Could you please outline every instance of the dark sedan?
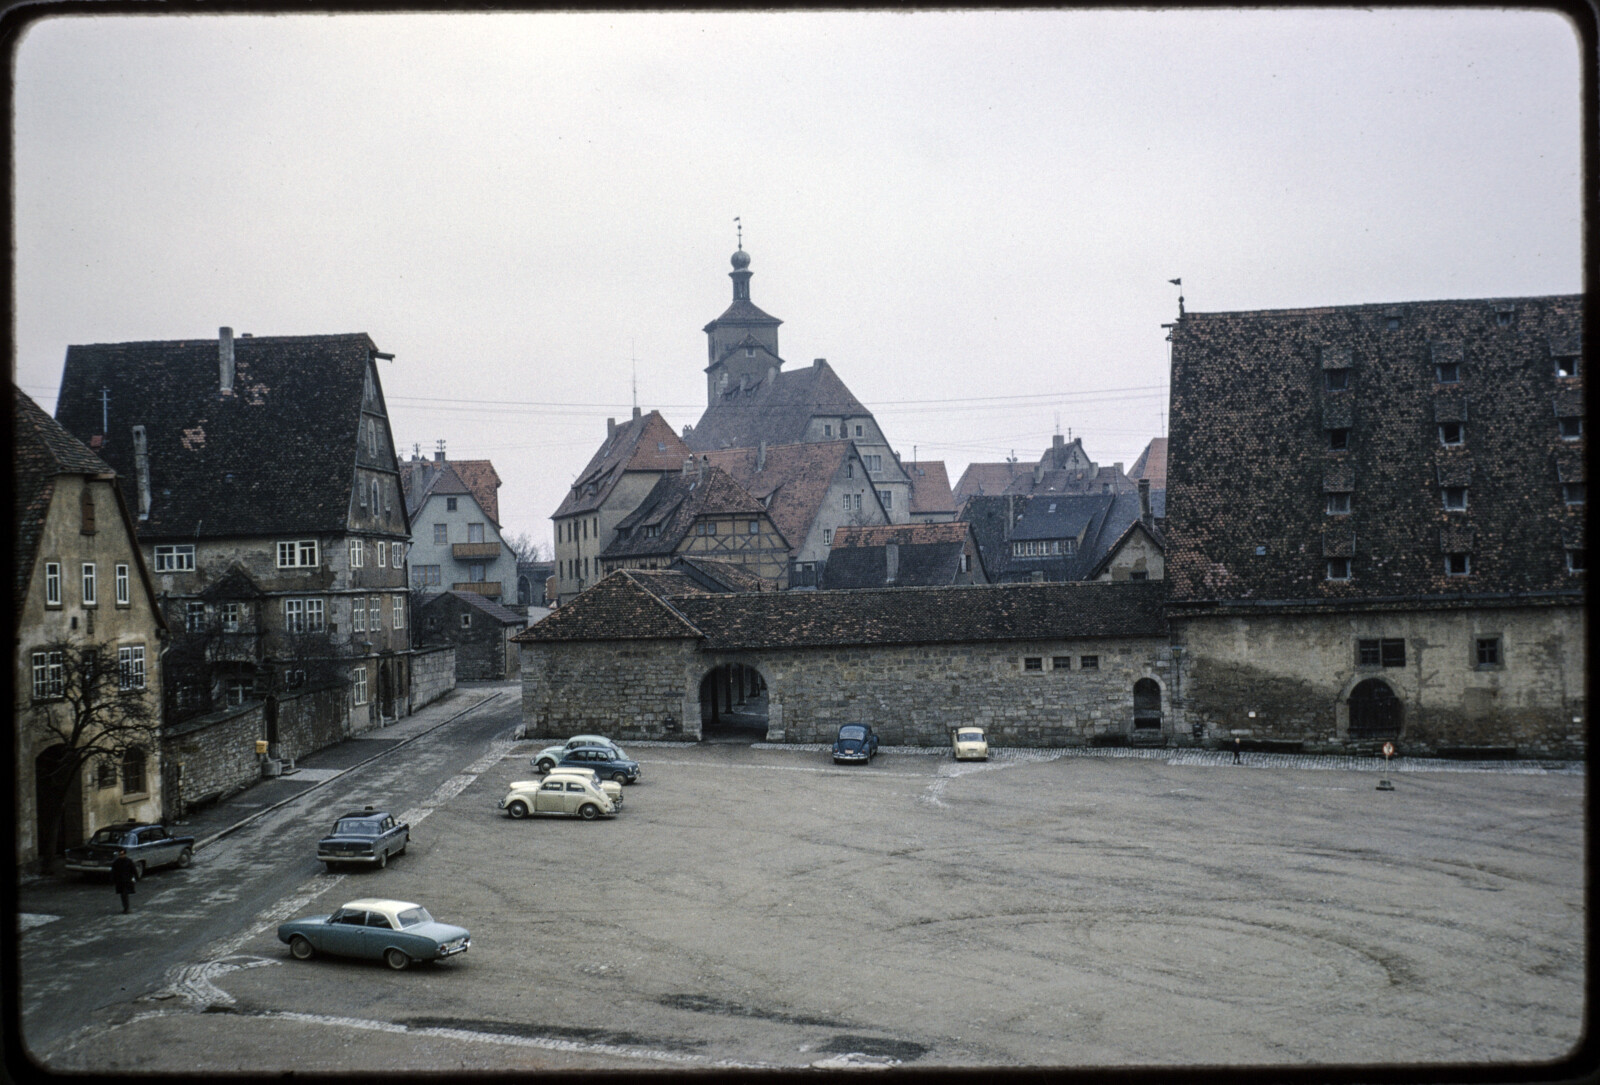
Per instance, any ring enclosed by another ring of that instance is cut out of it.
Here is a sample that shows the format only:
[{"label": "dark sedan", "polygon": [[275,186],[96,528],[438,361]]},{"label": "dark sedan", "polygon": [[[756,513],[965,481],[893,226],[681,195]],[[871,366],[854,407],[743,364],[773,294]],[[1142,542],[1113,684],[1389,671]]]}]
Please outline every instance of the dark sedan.
[{"label": "dark sedan", "polygon": [[835,763],[853,762],[858,763],[867,763],[878,752],[879,738],[869,725],[861,724],[845,724],[839,728],[836,739],[832,747],[832,758]]},{"label": "dark sedan", "polygon": [[626,784],[637,783],[641,776],[641,770],[638,762],[619,756],[616,748],[596,747],[577,747],[567,751],[566,756],[558,763],[557,768],[577,768],[594,770],[600,779],[607,779]]},{"label": "dark sedan", "polygon": [[340,864],[356,864],[385,868],[390,857],[404,854],[409,842],[409,825],[386,812],[367,807],[363,810],[345,814],[338,819],[330,834],[317,843],[317,857],[330,871]]},{"label": "dark sedan", "polygon": [[169,865],[187,868],[193,860],[194,836],[172,836],[164,826],[157,824],[126,822],[100,829],[83,845],[68,849],[65,854],[66,871],[90,874],[109,874],[111,863],[119,849],[126,849],[128,856],[135,864],[139,877],[143,877],[147,868]]}]

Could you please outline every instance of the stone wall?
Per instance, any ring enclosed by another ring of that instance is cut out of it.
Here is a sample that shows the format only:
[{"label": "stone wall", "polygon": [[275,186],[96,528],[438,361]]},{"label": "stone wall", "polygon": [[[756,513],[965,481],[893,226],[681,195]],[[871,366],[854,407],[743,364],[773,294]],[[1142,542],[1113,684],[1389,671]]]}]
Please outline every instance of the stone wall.
[{"label": "stone wall", "polygon": [[[701,679],[722,664],[742,664],[758,671],[767,685],[770,740],[803,743],[831,741],[841,723],[870,722],[888,745],[945,745],[952,728],[963,723],[984,726],[996,746],[1058,746],[1087,744],[1098,736],[1124,736],[1133,731],[1133,684],[1141,678],[1154,679],[1161,689],[1161,725],[1150,736],[1184,743],[1190,734],[1169,703],[1172,652],[1160,638],[1110,638],[1047,642],[803,649],[724,654],[700,652],[693,641],[627,641],[524,644],[522,664],[524,715],[529,736],[556,738],[591,730],[621,738],[699,737]],[[1094,670],[1082,667],[1086,655],[1098,661]],[[668,730],[669,715],[681,731]]]},{"label": "stone wall", "polygon": [[456,663],[454,646],[416,649],[411,656],[411,712],[417,711],[455,689],[456,683]]},{"label": "stone wall", "polygon": [[[1190,720],[1204,729],[1207,744],[1227,744],[1235,737],[1300,742],[1308,752],[1344,752],[1373,745],[1350,740],[1348,700],[1356,684],[1371,678],[1382,679],[1401,701],[1401,729],[1395,745],[1403,753],[1427,754],[1459,748],[1512,748],[1524,756],[1583,757],[1586,744],[1586,641],[1583,608],[1568,606],[1280,615],[1262,614],[1172,619],[1175,638],[1184,647],[1177,702]],[[1358,662],[1357,641],[1363,638],[1404,640],[1404,666],[1363,666]],[[1479,638],[1498,639],[1500,663],[1480,666],[1475,652]]]}]

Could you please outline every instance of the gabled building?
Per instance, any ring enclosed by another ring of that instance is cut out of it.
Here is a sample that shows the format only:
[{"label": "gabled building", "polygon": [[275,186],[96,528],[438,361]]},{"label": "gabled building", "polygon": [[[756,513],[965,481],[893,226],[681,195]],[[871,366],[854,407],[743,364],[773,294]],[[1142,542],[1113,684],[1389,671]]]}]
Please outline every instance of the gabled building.
[{"label": "gabled building", "polygon": [[820,587],[824,590],[960,585],[988,583],[977,541],[969,522],[951,522],[856,528],[847,526],[836,531]]},{"label": "gabled building", "polygon": [[1184,647],[1181,684],[1190,720],[1221,742],[1248,735],[1318,748],[1371,751],[1390,741],[1402,752],[1468,750],[1583,756],[1586,730],[1586,444],[1582,354],[1583,297],[1555,296],[1346,306],[1314,309],[1183,314],[1174,326],[1166,569],[1174,634]]},{"label": "gabled building", "polygon": [[683,441],[696,453],[801,443],[854,441],[891,522],[909,522],[912,482],[868,409],[860,403],[823,358],[815,359],[810,367],[786,371],[778,347],[778,326],[783,322],[754,306],[750,296],[750,256],[740,248],[732,257],[733,300],[726,311],[704,327],[708,342],[707,408],[696,425],[684,429]]},{"label": "gabled building", "polygon": [[169,720],[182,720],[253,700],[266,700],[266,740],[278,744],[276,698],[315,688],[339,688],[338,707],[292,742],[298,753],[409,712],[410,662],[405,561],[410,529],[377,364],[387,358],[365,334],[237,338],[225,327],[216,339],[69,346],[56,410],[59,421],[115,469],[167,620],[174,630],[167,689]]},{"label": "gabled building", "polygon": [[761,504],[790,546],[789,588],[816,587],[829,555],[835,532],[843,527],[881,525],[891,522],[871,471],[853,441],[831,441],[735,448],[701,454],[705,462],[725,472]]},{"label": "gabled building", "polygon": [[621,569],[664,569],[681,557],[706,558],[742,567],[771,589],[780,590],[788,586],[789,546],[764,506],[723,471],[691,455],[678,474],[662,476],[636,509],[618,522],[614,537],[597,558],[603,575]]},{"label": "gabled building", "polygon": [[1135,490],[1135,480],[1125,474],[1121,463],[1105,466],[1089,460],[1080,437],[1068,443],[1061,434],[1055,434],[1052,445],[1034,465],[1024,467],[1013,460],[997,463],[970,463],[954,491],[954,502],[959,509],[970,498],[980,496],[1090,495],[1127,493]]},{"label": "gabled building", "polygon": [[19,865],[30,865],[80,843],[102,826],[127,819],[159,820],[163,812],[163,766],[159,741],[162,693],[161,657],[167,630],[113,469],[13,386],[14,412],[14,766],[14,844]]},{"label": "gabled building", "polygon": [[414,451],[411,460],[400,462],[401,482],[410,521],[414,526],[409,565],[411,587],[421,592],[456,591],[474,592],[493,602],[514,601],[518,575],[516,556],[501,538],[497,496],[500,480],[489,460],[449,461],[440,447],[432,460],[424,460]]},{"label": "gabled building", "polygon": [[478,592],[450,590],[427,595],[416,607],[424,644],[448,644],[454,648],[457,680],[501,680],[516,674],[519,664],[517,648],[509,639],[528,625],[528,617],[499,604]]},{"label": "gabled building", "polygon": [[619,521],[633,511],[664,475],[679,473],[691,450],[655,410],[644,416],[636,407],[631,419],[619,426],[614,419],[608,419],[606,440],[579,474],[553,516],[555,536],[555,577],[557,596],[555,605],[563,604],[602,576],[597,559],[613,538]]},{"label": "gabled building", "polygon": [[947,469],[944,461],[913,461],[903,465],[911,482],[910,519],[912,523],[933,523],[954,521],[957,515],[956,501],[949,482]]},{"label": "gabled building", "polygon": [[[1135,492],[1096,494],[977,496],[964,503],[961,519],[972,524],[989,576],[997,582],[1094,580],[1114,565],[1124,575],[1139,579],[1161,579],[1159,519],[1165,514],[1161,496],[1142,482]],[[1115,548],[1123,559],[1107,564],[1106,559]]]}]

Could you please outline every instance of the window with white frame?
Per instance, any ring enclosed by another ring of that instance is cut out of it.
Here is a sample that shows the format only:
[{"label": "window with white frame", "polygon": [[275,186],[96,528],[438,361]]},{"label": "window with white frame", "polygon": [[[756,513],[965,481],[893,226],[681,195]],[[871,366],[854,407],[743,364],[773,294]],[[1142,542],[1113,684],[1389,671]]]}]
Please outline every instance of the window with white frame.
[{"label": "window with white frame", "polygon": [[484,523],[468,523],[468,543],[480,543],[484,542]]},{"label": "window with white frame", "polygon": [[349,564],[352,569],[364,567],[364,543],[358,539],[351,539],[349,543]]},{"label": "window with white frame", "polygon": [[380,541],[375,546],[377,557],[377,563],[378,567],[382,568],[386,567],[387,548],[385,544]]},{"label": "window with white frame", "polygon": [[404,559],[404,544],[397,542],[391,543],[391,565],[395,568],[402,568]]},{"label": "window with white frame", "polygon": [[867,470],[872,473],[879,473],[882,469],[882,458],[881,454],[867,454],[862,457],[865,463]]},{"label": "window with white frame", "polygon": [[131,599],[130,566],[119,562],[114,568],[115,601],[118,606],[129,606]]},{"label": "window with white frame", "polygon": [[[194,545],[190,544],[157,546],[154,549],[154,572],[179,572],[194,571],[196,566]],[[283,564],[280,543],[280,554],[279,565]]]},{"label": "window with white frame", "polygon": [[82,600],[84,606],[93,606],[97,604],[96,584],[96,563],[82,563]]},{"label": "window with white frame", "polygon": [[412,583],[419,586],[428,586],[442,584],[441,565],[420,565],[412,567],[411,571]]},{"label": "window with white frame", "polygon": [[277,545],[277,567],[282,568],[307,568],[319,566],[318,551],[318,544],[316,540],[296,540],[294,541],[280,541]]},{"label": "window with white frame", "polygon": [[448,541],[448,532],[447,525],[442,523],[437,523],[433,525],[433,540],[435,545],[446,545]]},{"label": "window with white frame", "polygon": [[58,651],[50,652],[33,652],[31,660],[32,668],[32,696],[34,700],[60,699],[64,693],[62,653]]},{"label": "window with white frame", "polygon": [[884,508],[887,509],[892,507],[892,491],[882,490],[878,490],[877,494]]},{"label": "window with white frame", "polygon": [[381,604],[382,596],[371,596],[369,600],[369,631],[373,633],[381,632],[382,626],[381,622],[382,612]]},{"label": "window with white frame", "polygon": [[47,606],[58,607],[62,605],[62,587],[61,564],[48,561],[45,565],[45,602]]},{"label": "window with white frame", "polygon": [[239,632],[242,624],[242,604],[236,601],[220,603],[219,607],[220,623],[223,631],[229,633]]},{"label": "window with white frame", "polygon": [[365,666],[356,666],[352,671],[353,687],[352,685],[353,701],[354,705],[362,705],[367,703],[367,694],[368,676]]},{"label": "window with white frame", "polygon": [[146,668],[145,647],[141,645],[118,647],[118,688],[125,691],[146,688]]},{"label": "window with white frame", "polygon": [[325,603],[322,598],[285,598],[284,603],[285,632],[294,633],[321,632],[325,627]]},{"label": "window with white frame", "polygon": [[352,604],[352,632],[366,632],[366,606],[365,597],[355,597]]},{"label": "window with white frame", "polygon": [[823,529],[823,542],[825,546],[831,546],[832,544],[834,531],[831,529]]},{"label": "window with white frame", "polygon": [[185,631],[191,633],[200,633],[205,630],[206,620],[206,603],[198,601],[188,601],[185,607]]},{"label": "window with white frame", "polygon": [[405,612],[404,608],[405,596],[396,595],[392,597],[392,628],[397,630],[405,628]]}]

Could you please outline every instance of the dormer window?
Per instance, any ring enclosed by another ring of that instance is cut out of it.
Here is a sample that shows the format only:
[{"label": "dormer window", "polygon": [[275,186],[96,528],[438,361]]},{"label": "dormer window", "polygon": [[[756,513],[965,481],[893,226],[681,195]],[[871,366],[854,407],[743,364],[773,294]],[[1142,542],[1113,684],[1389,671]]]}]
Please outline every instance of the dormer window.
[{"label": "dormer window", "polygon": [[1579,370],[1579,362],[1577,354],[1569,356],[1558,356],[1554,359],[1556,376],[1560,378],[1566,378],[1577,377]]},{"label": "dormer window", "polygon": [[833,437],[831,424],[824,424],[824,437]]},{"label": "dormer window", "polygon": [[1344,390],[1349,387],[1349,369],[1328,369],[1324,371],[1326,389],[1331,391]]},{"label": "dormer window", "polygon": [[1568,505],[1581,505],[1586,503],[1586,496],[1585,483],[1580,481],[1562,483],[1563,502]]},{"label": "dormer window", "polygon": [[754,347],[747,346],[745,349],[745,357],[753,357],[755,353]]},{"label": "dormer window", "polygon": [[1326,430],[1329,450],[1338,451],[1348,450],[1349,444],[1350,429],[1345,427],[1339,427]]},{"label": "dormer window", "polygon": [[1460,364],[1455,362],[1440,362],[1435,365],[1437,383],[1446,384],[1460,383]]},{"label": "dormer window", "polygon": [[1348,515],[1351,511],[1351,494],[1347,492],[1334,492],[1326,494],[1326,515]]},{"label": "dormer window", "polygon": [[1470,574],[1470,554],[1462,552],[1454,552],[1445,554],[1445,571],[1447,576],[1465,576]]},{"label": "dormer window", "polygon": [[1459,421],[1439,423],[1438,429],[1440,444],[1446,446],[1457,446],[1464,443],[1464,427]]},{"label": "dormer window", "polygon": [[1572,417],[1562,417],[1558,419],[1559,434],[1563,440],[1576,440],[1582,438],[1583,428],[1583,418],[1574,416]]},{"label": "dormer window", "polygon": [[1467,486],[1444,486],[1442,490],[1442,500],[1444,509],[1451,511],[1464,511],[1467,507]]}]

